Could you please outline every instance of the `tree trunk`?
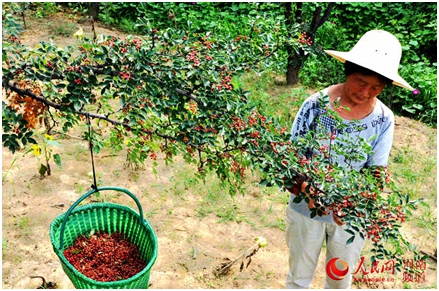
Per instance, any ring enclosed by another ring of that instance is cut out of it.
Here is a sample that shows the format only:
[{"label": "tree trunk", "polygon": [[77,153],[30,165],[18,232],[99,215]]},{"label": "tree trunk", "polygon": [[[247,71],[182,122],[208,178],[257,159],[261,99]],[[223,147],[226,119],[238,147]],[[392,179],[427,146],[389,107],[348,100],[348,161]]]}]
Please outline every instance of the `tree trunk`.
[{"label": "tree trunk", "polygon": [[302,66],[295,66],[290,64],[289,63],[287,67],[286,82],[287,86],[289,86],[297,84],[299,80],[299,74],[301,67]]},{"label": "tree trunk", "polygon": [[93,21],[97,21],[98,19],[99,11],[99,7],[100,3],[98,2],[92,2],[91,4],[90,2],[89,15]]},{"label": "tree trunk", "polygon": [[[292,47],[288,47],[287,50],[288,60],[286,76],[286,84],[289,86],[297,84],[299,80],[299,73],[308,56],[300,47],[298,53],[295,52]],[[316,7],[311,20],[309,30],[307,34],[311,39],[314,44],[315,35],[319,27],[325,23],[328,19],[333,7],[336,3],[330,2],[327,7],[322,16],[321,17],[322,10],[321,6]],[[291,3],[285,3],[285,15],[286,23],[287,27],[291,26],[295,23],[302,23],[303,21],[302,3],[298,2],[296,5],[296,9],[294,14],[295,18],[293,22],[292,16],[293,8]]]}]

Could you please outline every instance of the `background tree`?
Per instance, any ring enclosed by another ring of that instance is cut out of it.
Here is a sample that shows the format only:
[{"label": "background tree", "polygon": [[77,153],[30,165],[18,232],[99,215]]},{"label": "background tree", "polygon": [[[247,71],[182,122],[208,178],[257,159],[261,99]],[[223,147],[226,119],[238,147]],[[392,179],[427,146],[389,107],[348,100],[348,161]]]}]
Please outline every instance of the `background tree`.
[{"label": "background tree", "polygon": [[99,12],[100,2],[92,2],[90,3],[89,14],[91,18],[95,21],[99,20]]},{"label": "background tree", "polygon": [[[300,2],[287,2],[282,5],[284,5],[285,21],[286,21],[287,33],[294,31],[293,27],[297,25],[301,25],[302,31],[299,37],[299,41],[304,45],[313,46],[315,39],[317,30],[327,21],[335,4],[334,2],[327,3],[325,10],[322,15],[323,8],[319,5],[326,5],[321,3],[316,5],[312,14],[312,21],[304,21],[304,3]],[[296,85],[299,81],[299,74],[301,69],[310,53],[310,50],[303,48],[306,46],[298,46],[287,45],[286,48],[288,59],[286,71],[286,79],[287,85]],[[290,34],[289,37],[294,38],[295,36]]]}]

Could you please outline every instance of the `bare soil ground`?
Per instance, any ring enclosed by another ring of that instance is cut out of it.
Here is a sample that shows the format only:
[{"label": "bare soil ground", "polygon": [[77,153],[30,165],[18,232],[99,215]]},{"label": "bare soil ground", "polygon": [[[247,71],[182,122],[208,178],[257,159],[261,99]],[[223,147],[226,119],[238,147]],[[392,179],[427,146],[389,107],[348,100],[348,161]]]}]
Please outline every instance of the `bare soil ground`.
[{"label": "bare soil ground", "polygon": [[[284,240],[285,194],[253,186],[249,177],[249,188],[246,195],[233,198],[218,190],[215,178],[206,185],[195,184],[192,168],[179,161],[167,166],[159,162],[157,177],[152,173],[151,164],[146,164],[144,169],[133,170],[125,166],[126,158],[123,153],[116,156],[106,150],[95,156],[96,169],[101,185],[124,187],[138,197],[148,220],[156,232],[159,246],[159,255],[151,271],[150,288],[159,289],[237,288],[244,289],[283,289],[288,265],[288,249]],[[48,281],[56,283],[59,288],[68,289],[75,288],[62,269],[59,260],[53,250],[49,235],[49,224],[59,215],[63,213],[83,194],[90,189],[92,179],[89,174],[92,168],[87,143],[73,132],[68,135],[53,134],[63,147],[54,149],[62,155],[63,168],[59,169],[52,164],[52,175],[40,180],[37,170],[39,163],[36,157],[19,152],[13,155],[3,147],[2,156],[2,289],[34,289],[41,285],[41,279],[31,279],[31,276],[42,276]],[[436,137],[436,131],[416,121],[398,117],[395,138],[395,147],[416,146],[421,154],[436,157],[436,144],[431,147],[431,136]],[[237,263],[226,276],[216,277],[212,272],[223,263],[225,258],[233,259],[252,246],[256,237],[265,237],[268,241],[268,246],[259,250],[252,258],[251,264],[241,272]],[[43,28],[43,22],[28,22],[28,29],[22,38],[25,45],[32,46],[53,36]],[[426,282],[421,283],[411,282],[405,287],[418,288],[436,286],[436,263],[428,262]],[[394,276],[394,282],[383,283],[355,284],[352,288],[404,288],[400,273]],[[323,252],[311,288],[322,289],[325,275]],[[101,197],[107,201],[128,205],[135,210],[135,204],[123,195],[109,192]],[[432,254],[436,245],[436,237],[428,241],[419,242],[425,251]],[[57,36],[54,41],[61,47],[75,43],[75,38]],[[418,229],[404,230],[414,241],[417,237]],[[98,34],[124,34],[98,27]],[[80,24],[86,33],[90,33],[89,24]],[[221,222],[226,216],[232,219]],[[215,203],[224,206],[218,208]]]}]

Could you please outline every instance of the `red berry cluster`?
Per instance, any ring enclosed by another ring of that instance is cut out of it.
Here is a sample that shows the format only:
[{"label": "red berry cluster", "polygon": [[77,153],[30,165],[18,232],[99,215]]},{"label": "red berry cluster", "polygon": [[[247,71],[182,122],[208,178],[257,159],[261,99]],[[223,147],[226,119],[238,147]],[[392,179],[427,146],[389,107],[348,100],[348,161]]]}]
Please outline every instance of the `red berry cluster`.
[{"label": "red berry cluster", "polygon": [[276,142],[270,142],[270,145],[274,153],[279,154],[279,152],[277,148],[278,143]]},{"label": "red berry cluster", "polygon": [[188,110],[189,111],[193,114],[196,114],[198,111],[198,104],[195,102],[190,102]]},{"label": "red berry cluster", "polygon": [[203,40],[203,44],[207,49],[211,49],[213,42],[211,41],[206,41],[208,40],[204,41]]},{"label": "red berry cluster", "polygon": [[234,161],[232,161],[231,166],[231,172],[235,173],[239,173],[240,177],[243,179],[245,175],[245,167],[241,166],[238,162]]},{"label": "red berry cluster", "polygon": [[21,45],[22,43],[20,39],[16,36],[9,36],[8,38],[11,42],[20,44]]},{"label": "red berry cluster", "polygon": [[98,232],[88,237],[81,235],[76,240],[73,245],[68,248],[64,251],[64,255],[69,262],[79,271],[86,276],[96,281],[107,282],[123,280],[131,277],[138,273],[146,267],[146,263],[140,258],[140,252],[137,246],[130,243],[120,232],[116,232],[111,235],[103,232]]},{"label": "red berry cluster", "polygon": [[270,46],[268,45],[264,45],[262,48],[264,49],[265,55],[266,57],[270,56],[270,50],[269,52]]},{"label": "red berry cluster", "polygon": [[127,53],[129,49],[131,44],[130,43],[130,42],[126,40],[122,42],[121,42],[119,50],[120,53],[125,54]]},{"label": "red berry cluster", "polygon": [[229,125],[230,129],[232,127],[238,132],[243,130],[247,128],[247,124],[239,117],[233,116],[232,119],[232,126]]},{"label": "red berry cluster", "polygon": [[209,128],[203,125],[196,125],[194,128],[195,131],[200,131],[205,133],[209,132],[213,132],[215,135],[217,132],[217,130],[213,127],[211,127]]},{"label": "red berry cluster", "polygon": [[308,164],[310,164],[310,160],[308,160],[305,156],[301,156],[298,160],[299,163],[302,167]]},{"label": "red berry cluster", "polygon": [[257,131],[255,131],[250,134],[249,135],[250,138],[259,139],[261,136],[259,132]]},{"label": "red berry cluster", "polygon": [[255,111],[252,111],[251,115],[248,118],[248,124],[251,126],[255,125],[258,121],[259,120],[261,120],[262,125],[263,124],[265,123],[267,118],[259,113]]},{"label": "red berry cluster", "polygon": [[342,201],[336,204],[333,204],[328,207],[329,210],[331,210],[336,213],[343,213],[343,210],[345,210],[348,208],[352,208],[355,204],[355,202],[350,199],[353,198],[349,195],[345,197],[344,196]]},{"label": "red berry cluster", "polygon": [[240,35],[236,37],[235,41],[238,42],[242,40],[245,41],[247,41],[248,37],[249,36],[243,35],[245,36]]},{"label": "red berry cluster", "polygon": [[322,153],[325,159],[327,159],[331,156],[329,156],[329,151],[328,153],[329,147],[326,145],[324,145],[319,148],[320,153]]},{"label": "red berry cluster", "polygon": [[114,42],[121,39],[122,38],[118,37],[113,36],[113,37],[105,42],[105,45],[110,47],[114,47]]},{"label": "red berry cluster", "polygon": [[139,108],[142,108],[146,106],[151,107],[154,105],[152,104],[154,103],[150,102],[149,98],[145,97],[143,98],[141,98],[140,101],[141,103],[139,104]]},{"label": "red berry cluster", "polygon": [[142,46],[143,40],[139,38],[135,38],[137,39],[132,39],[131,42],[131,44],[135,46],[136,50],[140,50],[141,46]]},{"label": "red berry cluster", "polygon": [[281,134],[279,135],[283,135],[286,131],[287,133],[288,128],[285,126],[283,127],[282,127],[278,129],[276,127],[275,132]]},{"label": "red berry cluster", "polygon": [[308,44],[306,45],[311,46],[313,43],[312,39],[310,38],[312,37],[307,37],[307,36],[306,32],[302,32],[302,33],[299,37],[299,42],[302,44]]},{"label": "red berry cluster", "polygon": [[119,73],[122,79],[129,81],[131,77],[130,72],[121,72]]},{"label": "red berry cluster", "polygon": [[394,223],[398,222],[398,219],[402,224],[405,220],[405,215],[402,211],[402,207],[398,206],[396,209],[396,214],[392,211],[388,209],[381,209],[381,212],[378,218],[371,220],[371,225],[368,226],[366,232],[367,237],[371,239],[374,243],[378,242],[381,238],[383,230],[392,228]]},{"label": "red berry cluster", "polygon": [[46,66],[51,69],[55,68],[54,67],[53,64],[49,61],[47,61]]},{"label": "red berry cluster", "polygon": [[82,74],[82,70],[80,66],[78,66],[74,65],[76,66],[71,67],[73,66],[68,66],[67,69],[68,72],[72,72],[74,71],[80,73],[78,74]]},{"label": "red berry cluster", "polygon": [[188,57],[187,57],[190,62],[193,62],[195,67],[200,66],[200,62],[197,56],[198,52],[194,50],[190,50],[192,51],[188,54]]},{"label": "red berry cluster", "polygon": [[230,83],[231,81],[231,77],[229,76],[225,76],[221,81],[221,83],[216,86],[218,87],[216,87],[218,91],[222,89],[223,88],[230,90],[232,90],[233,89],[231,84]]},{"label": "red berry cluster", "polygon": [[261,136],[259,132],[257,131],[255,131],[248,135],[250,136],[247,137],[254,139],[252,140],[248,140],[250,144],[251,143],[254,144],[257,148],[259,145],[257,141]]},{"label": "red berry cluster", "polygon": [[78,47],[82,54],[85,54],[86,53],[86,49],[82,46],[80,46]]}]

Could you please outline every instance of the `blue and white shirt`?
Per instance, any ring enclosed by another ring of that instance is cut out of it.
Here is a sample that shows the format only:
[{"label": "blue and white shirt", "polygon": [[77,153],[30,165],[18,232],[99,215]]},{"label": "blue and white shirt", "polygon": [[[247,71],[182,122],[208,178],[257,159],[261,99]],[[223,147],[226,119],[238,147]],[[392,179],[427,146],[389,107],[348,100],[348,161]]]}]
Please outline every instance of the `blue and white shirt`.
[{"label": "blue and white shirt", "polygon": [[[368,140],[375,136],[377,137],[369,142],[372,148],[373,154],[367,155],[363,161],[357,162],[349,162],[345,161],[343,156],[339,156],[331,157],[337,159],[337,164],[349,166],[358,171],[364,168],[374,166],[387,166],[390,152],[392,146],[394,129],[394,115],[392,111],[378,99],[374,108],[369,115],[355,123],[355,128],[351,120],[344,120],[345,124],[350,126],[341,130],[357,137],[361,137]],[[336,131],[337,135],[344,133],[334,128],[335,124],[333,119],[321,115],[324,109],[319,106],[319,101],[322,96],[328,96],[328,87],[320,92],[314,94],[305,100],[295,118],[291,131],[291,138],[294,139],[306,134],[314,125],[315,120],[317,117],[328,132]],[[311,215],[306,202],[294,203],[293,200],[295,197],[293,193],[290,198],[290,207],[302,214],[309,216]],[[335,223],[332,218],[332,212],[330,215],[322,216],[315,216],[314,219],[321,221]],[[326,141],[320,141],[323,145]]]}]

